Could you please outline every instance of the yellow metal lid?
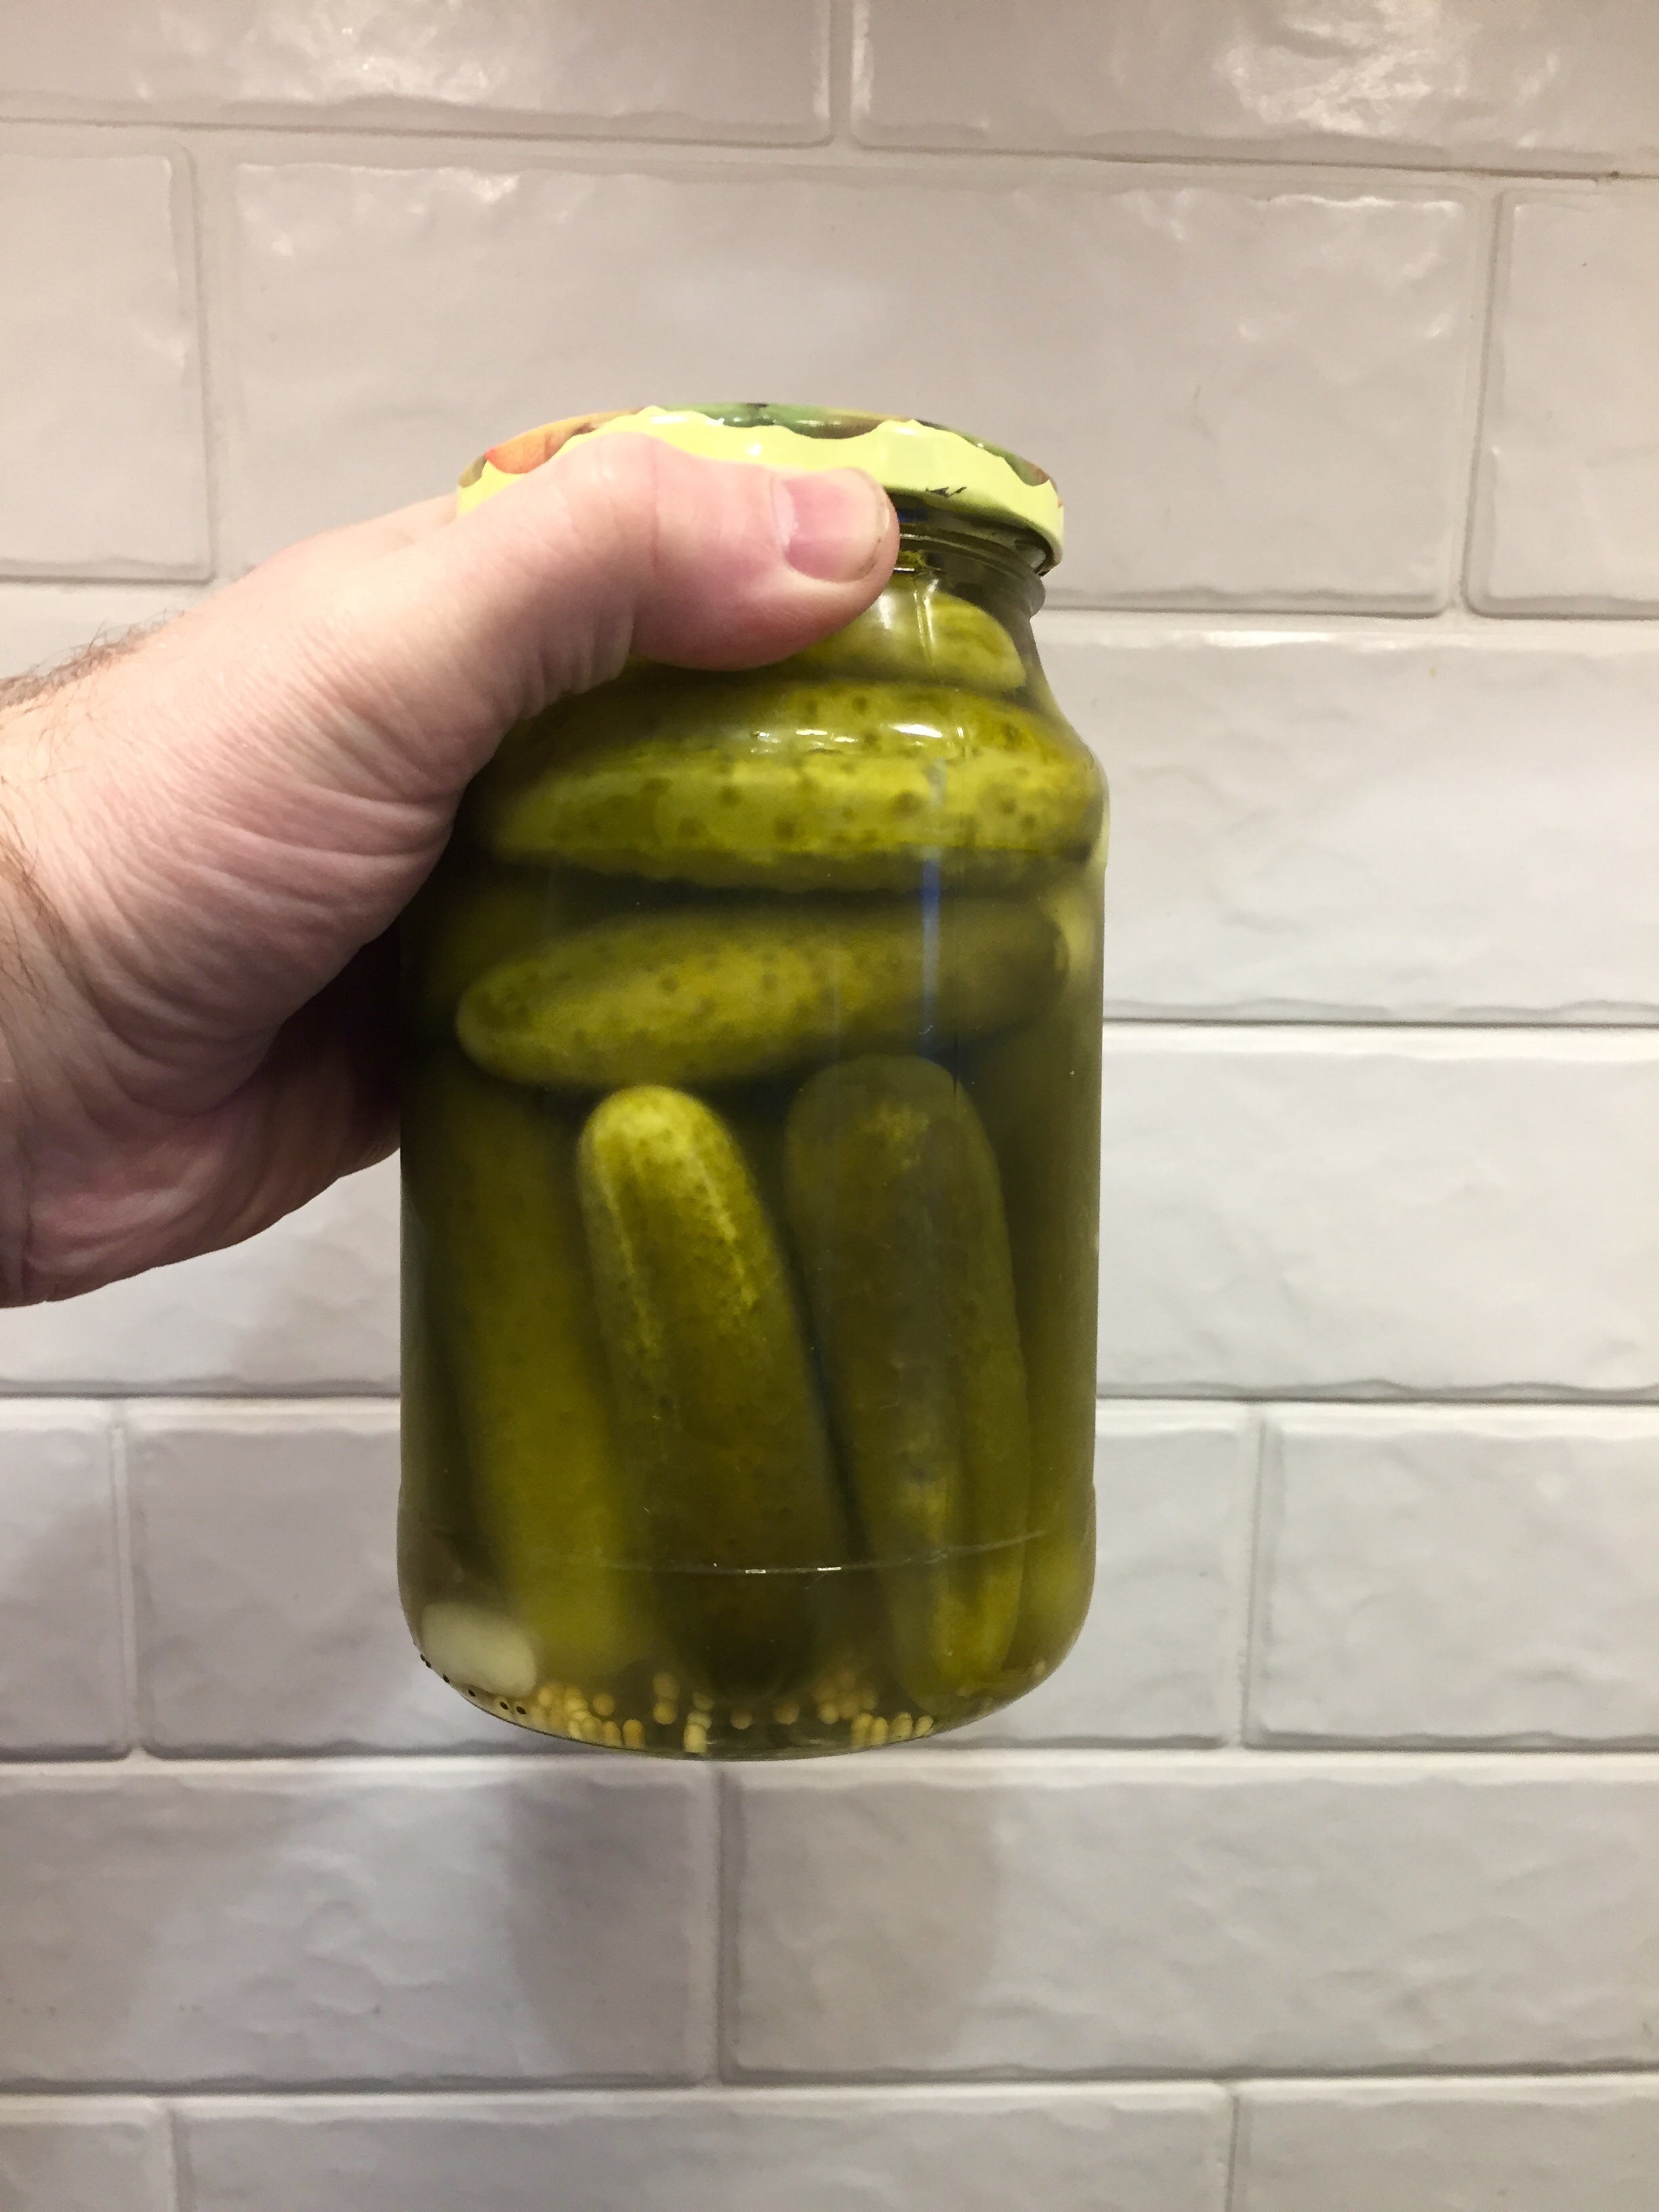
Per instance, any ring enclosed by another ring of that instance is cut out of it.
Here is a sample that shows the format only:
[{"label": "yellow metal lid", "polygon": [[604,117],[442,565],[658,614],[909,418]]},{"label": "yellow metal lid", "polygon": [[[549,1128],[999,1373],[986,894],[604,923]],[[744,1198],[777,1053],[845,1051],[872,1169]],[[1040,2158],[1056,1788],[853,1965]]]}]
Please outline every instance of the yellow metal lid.
[{"label": "yellow metal lid", "polygon": [[623,431],[648,435],[696,454],[800,470],[859,466],[902,501],[1006,521],[1030,531],[1047,546],[1045,569],[1060,558],[1063,542],[1063,508],[1059,492],[1045,471],[1006,450],[930,422],[842,410],[758,403],[724,403],[677,408],[655,407],[580,416],[540,426],[489,449],[460,478],[459,504],[463,512],[537,467],[579,439]]}]

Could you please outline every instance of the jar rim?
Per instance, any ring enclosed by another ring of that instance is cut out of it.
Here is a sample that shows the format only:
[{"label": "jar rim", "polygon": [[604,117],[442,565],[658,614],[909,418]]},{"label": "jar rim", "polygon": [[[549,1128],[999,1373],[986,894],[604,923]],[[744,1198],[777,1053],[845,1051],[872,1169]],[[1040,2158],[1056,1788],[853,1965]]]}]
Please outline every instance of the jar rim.
[{"label": "jar rim", "polygon": [[459,480],[459,504],[465,511],[585,438],[617,433],[643,434],[707,457],[745,460],[795,470],[862,467],[896,496],[944,513],[987,516],[1016,525],[1042,544],[1041,574],[1060,558],[1063,547],[1063,501],[1046,471],[1000,447],[927,421],[854,410],[762,402],[724,402],[597,412],[543,424],[492,447],[471,464]]}]

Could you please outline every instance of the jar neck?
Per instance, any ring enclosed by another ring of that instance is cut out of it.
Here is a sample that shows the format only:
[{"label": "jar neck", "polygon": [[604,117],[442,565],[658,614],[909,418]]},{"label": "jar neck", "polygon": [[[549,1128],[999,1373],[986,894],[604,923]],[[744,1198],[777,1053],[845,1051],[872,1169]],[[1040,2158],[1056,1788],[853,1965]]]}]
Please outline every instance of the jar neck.
[{"label": "jar neck", "polygon": [[1042,540],[1012,524],[914,506],[901,500],[895,501],[900,528],[900,548],[896,568],[898,572],[932,574],[976,599],[1016,606],[1027,619],[1042,605],[1045,595],[1040,575],[1050,556]]}]

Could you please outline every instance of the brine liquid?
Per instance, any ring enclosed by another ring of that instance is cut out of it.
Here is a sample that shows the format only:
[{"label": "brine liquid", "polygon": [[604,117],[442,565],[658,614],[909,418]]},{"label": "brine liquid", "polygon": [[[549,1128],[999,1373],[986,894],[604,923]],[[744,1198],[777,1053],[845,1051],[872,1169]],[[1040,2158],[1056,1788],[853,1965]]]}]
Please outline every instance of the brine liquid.
[{"label": "brine liquid", "polygon": [[[506,1720],[580,1741],[675,1756],[780,1757],[909,1742],[989,1713],[1046,1678],[1076,1637],[1091,1588],[1100,1032],[1099,782],[1041,683],[1018,593],[968,595],[923,572],[895,581],[872,642],[742,678],[632,677],[572,708],[564,737],[515,733],[479,784],[405,934],[404,1602],[422,1656],[460,1692]],[[903,656],[933,655],[921,684]]]},{"label": "brine liquid", "polygon": [[[1093,1555],[1091,1473],[1100,1027],[1092,945],[1098,877],[1091,866],[1044,889],[1070,936],[1073,966],[1059,999],[1030,1020],[935,1057],[972,1103],[994,1154],[1012,1265],[1031,1440],[1019,1537],[872,1562],[866,1512],[846,1481],[833,1412],[825,1414],[836,1480],[842,1488],[847,1557],[809,1565],[734,1565],[651,1555],[652,1498],[626,1496],[629,1479],[608,1457],[591,1480],[621,1486],[619,1523],[635,1534],[601,1559],[561,1553],[556,1525],[526,1532],[501,1512],[490,1457],[519,1453],[514,1480],[534,1486],[539,1454],[551,1489],[581,1488],[569,1456],[582,1447],[559,1397],[523,1390],[518,1426],[483,1417],[479,1390],[514,1389],[511,1366],[481,1380],[461,1367],[494,1329],[510,1335],[528,1255],[514,1249],[531,1231],[509,1176],[471,1194],[473,1218],[423,1189],[419,1154],[406,1159],[404,1483],[399,1553],[406,1609],[422,1655],[460,1692],[499,1717],[576,1741],[666,1753],[754,1758],[854,1749],[915,1740],[987,1714],[1043,1680],[1073,1641],[1088,1602]],[[779,1185],[788,1118],[804,1077],[696,1091],[738,1135],[789,1265],[794,1307],[818,1389],[824,1362]],[[899,1670],[892,1620],[972,1606],[988,1567],[1019,1584],[1015,1631],[999,1659],[969,1675]],[[526,1091],[523,1103],[559,1131],[556,1167],[599,1098]],[[619,1376],[600,1364],[616,1429]],[[459,1341],[453,1317],[459,1294],[472,1309]],[[470,1127],[447,1132],[459,1152],[477,1141]],[[604,1622],[584,1650],[583,1617]],[[409,1072],[411,1091],[423,1077],[418,1052]],[[573,1192],[564,1231],[580,1216]]]}]

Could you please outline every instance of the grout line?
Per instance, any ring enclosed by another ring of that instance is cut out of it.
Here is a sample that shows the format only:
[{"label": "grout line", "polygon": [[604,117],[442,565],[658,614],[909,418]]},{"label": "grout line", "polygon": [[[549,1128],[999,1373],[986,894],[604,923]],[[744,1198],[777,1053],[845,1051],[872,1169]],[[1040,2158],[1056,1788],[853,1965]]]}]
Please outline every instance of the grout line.
[{"label": "grout line", "polygon": [[192,605],[213,590],[216,579],[204,566],[169,570],[154,568],[133,568],[106,574],[44,568],[15,569],[0,562],[0,599],[19,592],[26,597],[33,592],[106,593],[149,592],[159,598],[168,597],[168,605],[156,611],[171,611],[171,606]]},{"label": "grout line", "polygon": [[[783,161],[829,155],[830,143],[787,134],[776,137],[690,136],[620,126],[616,118],[594,118],[591,125],[517,112],[465,111],[470,121],[430,114],[379,123],[305,108],[289,116],[216,118],[158,105],[148,109],[136,104],[129,112],[98,115],[13,111],[0,117],[0,131],[8,141],[75,142],[88,136],[131,137],[163,133],[189,139],[338,144],[352,149],[439,149],[445,161],[453,149],[504,148],[552,156],[613,155],[621,167],[635,167],[645,159]],[[1040,165],[1060,173],[1173,171],[1236,173],[1255,188],[1263,173],[1279,172],[1289,189],[1303,191],[1313,182],[1361,191],[1390,185],[1423,193],[1455,186],[1479,192],[1564,185],[1589,192],[1612,188],[1649,197],[1659,184],[1659,166],[1622,169],[1588,156],[1581,166],[1533,167],[1501,160],[1466,163],[1432,149],[1396,151],[1344,138],[1326,153],[1297,153],[1279,145],[1222,140],[1199,144],[1176,141],[1121,149],[883,142],[857,148],[870,161],[927,170],[951,165],[1000,167]]]},{"label": "grout line", "polygon": [[1481,523],[1481,501],[1487,475],[1483,465],[1486,433],[1496,354],[1500,282],[1509,222],[1502,193],[1494,194],[1486,213],[1485,283],[1478,342],[1472,366],[1473,390],[1468,420],[1468,465],[1464,489],[1464,530],[1454,587],[1461,605],[1478,619],[1495,618],[1475,606],[1473,597],[1473,575]]},{"label": "grout line", "polygon": [[1255,625],[1269,622],[1303,627],[1360,622],[1422,635],[1439,629],[1457,627],[1471,634],[1493,637],[1523,623],[1578,629],[1597,623],[1637,630],[1659,618],[1659,599],[1637,605],[1564,601],[1558,605],[1518,602],[1488,610],[1458,600],[1419,608],[1385,599],[1329,600],[1277,595],[1222,599],[1177,588],[1157,593],[1090,596],[1062,581],[1044,605],[1047,617],[1056,614],[1179,617],[1193,622]]},{"label": "grout line", "polygon": [[1567,624],[1577,641],[1620,647],[1659,620],[1659,602],[1649,613],[1490,614],[1456,601],[1431,613],[1403,615],[1359,603],[1312,610],[1239,602],[1214,605],[1193,599],[1159,605],[1048,599],[1035,622],[1039,644],[1139,641],[1192,635],[1273,644],[1329,643],[1442,648],[1448,641],[1557,648]]},{"label": "grout line", "polygon": [[[1120,1383],[1096,1383],[1097,1404],[1181,1409],[1235,1404],[1243,1410],[1255,1406],[1342,1407],[1399,1411],[1552,1411],[1571,1413],[1648,1410],[1659,1404],[1659,1383],[1618,1391],[1580,1388],[1559,1382],[1476,1382],[1461,1387],[1350,1378],[1324,1385],[1292,1381],[1264,1384],[1181,1377]],[[64,1403],[148,1408],[162,1406],[191,1411],[284,1410],[304,1405],[328,1410],[396,1407],[398,1400],[227,1393],[181,1394],[174,1388],[149,1397],[128,1386],[68,1388],[49,1384],[0,1386],[0,1410]]]},{"label": "grout line", "polygon": [[[1170,1761],[1200,1768],[1231,1764],[1242,1772],[1306,1760],[1423,1764],[1424,1771],[1474,1761],[1593,1767],[1620,1761],[1649,1766],[1659,1753],[1659,1734],[1595,1741],[1462,1737],[1382,1738],[1289,1734],[1258,1742],[1173,1735],[1030,1738],[963,1741],[951,1731],[903,1753],[909,1776],[968,1763],[1011,1759],[1024,1768],[1043,1760],[1136,1765]],[[470,1753],[445,1750],[385,1752],[307,1750],[279,1753],[258,1747],[161,1755],[140,1747],[129,1754],[103,1758],[85,1753],[0,1755],[0,1784],[27,1779],[40,1784],[113,1779],[122,1775],[170,1775],[198,1782],[216,1778],[227,1784],[258,1773],[274,1780],[331,1776],[349,1769],[353,1778],[370,1785],[389,1773],[401,1781],[447,1774],[453,1780],[460,1761],[477,1759],[485,1771],[524,1772],[526,1761],[508,1753]],[[901,1747],[894,1747],[894,1764],[859,1769],[859,1779],[896,1773]],[[543,1763],[563,1761],[563,1753],[543,1754]]]},{"label": "grout line", "polygon": [[109,1442],[116,1534],[125,1749],[123,1759],[106,1763],[121,1764],[143,1753],[137,1618],[136,1560],[132,1516],[126,1404],[118,1398],[109,1406],[111,1425]]},{"label": "grout line", "polygon": [[[1231,1382],[1127,1382],[1121,1387],[1094,1387],[1098,1407],[1139,1407],[1186,1411],[1199,1404],[1209,1410],[1233,1404],[1243,1414],[1254,1407],[1315,1405],[1357,1405],[1382,1411],[1442,1411],[1446,1407],[1485,1407],[1499,1411],[1593,1411],[1598,1409],[1647,1411],[1651,1399],[1641,1395],[1577,1394],[1558,1385],[1555,1395],[1515,1398],[1476,1385],[1459,1395],[1407,1385],[1373,1385],[1390,1395],[1355,1395],[1361,1385],[1334,1385],[1327,1392],[1291,1383],[1263,1390]],[[0,1411],[33,1407],[114,1407],[125,1420],[138,1412],[177,1409],[193,1414],[216,1405],[240,1414],[269,1407],[283,1412],[306,1402],[290,1398],[183,1398],[169,1393],[147,1396],[134,1391],[94,1391],[44,1387],[40,1389],[14,1389],[0,1394]],[[316,1402],[331,1411],[362,1406],[377,1412],[395,1401],[385,1398],[319,1398]]]},{"label": "grout line", "polygon": [[405,124],[376,125],[307,112],[289,118],[209,118],[158,109],[106,116],[12,115],[0,118],[6,150],[76,153],[89,133],[154,148],[161,142],[228,145],[234,158],[337,161],[398,168],[468,164],[487,168],[576,167],[628,171],[732,167],[868,174],[885,171],[937,181],[941,171],[957,172],[967,181],[989,172],[988,190],[1007,189],[997,173],[1022,170],[1056,182],[1127,181],[1225,180],[1249,195],[1275,190],[1300,194],[1313,187],[1352,197],[1392,191],[1403,199],[1429,199],[1453,190],[1480,197],[1542,186],[1577,188],[1586,197],[1611,185],[1650,199],[1659,187],[1659,166],[1641,174],[1611,174],[1606,168],[1528,168],[1504,165],[1463,166],[1441,159],[1391,160],[1370,147],[1359,159],[1346,140],[1346,160],[1299,157],[1278,149],[1224,144],[1203,149],[1176,144],[1113,151],[1029,147],[864,144],[788,134],[773,139],[620,131],[612,118],[587,129],[533,117],[453,124],[430,115]]},{"label": "grout line", "polygon": [[1168,1381],[1097,1385],[1097,1401],[1103,1404],[1127,1403],[1174,1407],[1236,1403],[1243,1407],[1334,1407],[1402,1412],[1552,1412],[1565,1413],[1650,1410],[1659,1404],[1659,1383],[1619,1393],[1574,1389],[1560,1384],[1475,1384],[1462,1389],[1435,1389],[1420,1385],[1350,1381],[1327,1385],[1286,1383],[1256,1387],[1236,1382]]},{"label": "grout line", "polygon": [[[1233,1405],[1240,1407],[1350,1407],[1396,1413],[1463,1411],[1560,1413],[1645,1412],[1659,1405],[1659,1383],[1624,1390],[1587,1389],[1559,1382],[1477,1382],[1458,1387],[1354,1379],[1321,1384],[1290,1380],[1266,1384],[1180,1377],[1117,1383],[1097,1382],[1097,1405],[1180,1410]],[[396,1407],[397,1399],[218,1393],[181,1394],[174,1388],[149,1396],[125,1385],[97,1389],[90,1386],[46,1385],[0,1385],[0,1410],[70,1404],[121,1407],[124,1413],[160,1407],[185,1411],[288,1411],[300,1405],[338,1411]]]},{"label": "grout line", "polygon": [[68,1401],[94,1404],[125,1400],[148,1407],[161,1405],[193,1408],[216,1407],[240,1411],[251,1407],[316,1407],[334,1409],[397,1407],[400,1395],[395,1387],[382,1393],[366,1392],[360,1386],[335,1388],[297,1382],[285,1389],[270,1385],[240,1386],[230,1380],[198,1385],[171,1382],[152,1388],[129,1381],[51,1380],[21,1382],[0,1378],[0,1405],[39,1401]]},{"label": "grout line", "polygon": [[1254,1474],[1251,1540],[1247,1574],[1247,1597],[1241,1653],[1240,1744],[1248,1753],[1259,1755],[1265,1747],[1253,1733],[1267,1651],[1270,1589],[1277,1529],[1277,1498],[1269,1494],[1274,1470],[1271,1465],[1268,1421],[1259,1413],[1255,1415],[1257,1450]]},{"label": "grout line", "polygon": [[[1340,640],[1403,645],[1449,638],[1516,642],[1515,634],[1530,626],[1539,633],[1530,642],[1553,647],[1566,631],[1581,645],[1589,637],[1611,647],[1659,624],[1659,600],[1646,607],[1508,607],[1491,612],[1458,602],[1419,612],[1380,602],[1334,605],[1244,599],[1220,604],[1174,592],[1155,598],[1051,599],[1039,620],[1042,636],[1057,641],[1092,643],[1094,625],[1104,626],[1104,641],[1121,645],[1123,633],[1142,629],[1152,635],[1245,635],[1254,642],[1265,633],[1271,642]],[[0,565],[0,605],[9,595],[147,593],[169,605],[194,603],[228,580],[226,575],[142,571],[104,574]]]},{"label": "grout line", "polygon": [[[1334,1735],[1279,1740],[1265,1745],[1200,1743],[1163,1739],[957,1743],[945,1757],[947,1736],[921,1745],[894,1746],[848,1773],[844,1759],[829,1773],[823,1760],[801,1762],[811,1778],[824,1784],[952,1772],[958,1779],[972,1768],[1018,1770],[1042,1760],[1055,1771],[1147,1771],[1161,1766],[1188,1775],[1226,1770],[1237,1776],[1258,1775],[1274,1766],[1341,1774],[1418,1766],[1425,1778],[1450,1766],[1519,1775],[1552,1766],[1659,1781],[1659,1735],[1601,1741],[1507,1741],[1492,1739],[1375,1740]],[[380,1753],[252,1751],[162,1757],[140,1749],[121,1759],[31,1758],[0,1759],[0,1784],[111,1783],[125,1773],[142,1773],[238,1788],[252,1781],[285,1782],[315,1776],[374,1783],[386,1778],[437,1784],[533,1773],[596,1771],[565,1754],[406,1750]],[[631,1789],[667,1788],[685,1778],[691,1761],[605,1761],[607,1783]],[[763,1768],[769,1781],[781,1782],[791,1771],[773,1762]]]},{"label": "grout line", "polygon": [[717,1804],[715,1942],[714,2006],[714,2041],[713,2081],[727,2087],[732,2079],[729,2057],[729,2031],[732,2022],[736,1990],[737,1866],[735,1838],[732,1832],[732,1778],[722,1771],[714,1776]]},{"label": "grout line", "polygon": [[[515,155],[547,155],[532,165],[545,168],[569,155],[632,171],[653,158],[663,163],[717,163],[731,156],[755,164],[828,155],[830,142],[811,124],[778,126],[778,136],[678,133],[672,130],[619,130],[614,118],[596,118],[593,125],[527,116],[522,111],[471,122],[430,114],[405,123],[374,123],[354,114],[340,118],[325,109],[300,110],[291,117],[245,115],[221,117],[136,105],[129,113],[98,115],[0,113],[0,151],[76,155],[88,136],[135,142],[147,149],[163,137],[173,144],[241,145],[275,159],[295,158],[285,150],[298,143],[302,161],[335,158],[392,167],[445,165],[501,147]],[[891,149],[902,159],[932,161],[950,149]],[[1070,155],[1046,155],[1039,149],[1012,158],[1067,162]],[[1597,179],[1574,173],[1569,180],[1594,184]],[[1200,167],[1216,157],[1199,155]]]},{"label": "grout line", "polygon": [[1627,2081],[1659,2087],[1659,2061],[1616,2060],[1584,2063],[1537,2061],[1460,2066],[1440,2070],[1419,2065],[1337,2066],[1275,2071],[1246,2064],[1146,2069],[1082,2067],[1042,2075],[1015,2067],[966,2073],[842,2071],[832,2078],[777,2072],[756,2075],[732,2087],[745,2095],[772,2094],[779,2097],[841,2092],[851,2096],[898,2093],[919,2102],[930,2094],[981,2091],[988,2096],[1029,2091],[1034,2100],[1054,2093],[1149,2091],[1211,2087],[1236,2093],[1277,2089],[1376,2087],[1382,2090],[1418,2090],[1432,2095],[1458,2089],[1475,2091],[1515,2081],[1545,2089],[1583,2082]]},{"label": "grout line", "polygon": [[830,0],[827,41],[830,104],[830,143],[850,151],[858,150],[854,128],[854,74],[860,33],[854,15],[857,0]]},{"label": "grout line", "polygon": [[1244,1749],[1252,1748],[1249,1735],[1261,1651],[1264,1641],[1267,1571],[1273,1534],[1267,1513],[1268,1429],[1261,1407],[1250,1408],[1248,1433],[1252,1449],[1242,1568],[1243,1604],[1235,1622],[1234,1661],[1237,1672],[1234,1730],[1228,1741]]},{"label": "grout line", "polygon": [[[125,1386],[113,1392],[123,1402],[122,1418],[130,1420],[138,1414],[178,1419],[186,1424],[216,1410],[238,1415],[269,1413],[274,1420],[292,1419],[298,1409],[319,1408],[319,1426],[342,1417],[374,1419],[378,1425],[398,1401],[395,1395],[350,1393],[308,1395],[301,1389],[289,1395],[265,1387],[240,1390],[224,1386],[199,1392],[181,1391],[176,1385],[165,1385],[152,1391],[138,1391]],[[53,1399],[62,1395],[45,1388],[27,1395]],[[94,1396],[89,1386],[74,1393],[76,1397]],[[392,1425],[376,1430],[379,1434],[390,1433]]]},{"label": "grout line", "polygon": [[190,198],[202,438],[207,517],[210,579],[220,579],[223,574],[223,502],[227,459],[222,422],[219,368],[219,305],[221,292],[216,242],[218,196],[211,164],[207,175],[193,149],[186,148],[183,157]]},{"label": "grout line", "polygon": [[195,2212],[195,2190],[184,2151],[183,2118],[174,2105],[165,2106],[167,2178],[173,2212]]},{"label": "grout line", "polygon": [[1299,1036],[1329,1034],[1398,1035],[1411,1040],[1473,1033],[1597,1039],[1650,1037],[1659,1026],[1659,1006],[1649,1016],[1632,1018],[1628,1009],[1597,1020],[1577,1014],[1553,1017],[1536,1010],[1509,1015],[1455,1011],[1435,1016],[1417,1009],[1395,1015],[1362,1014],[1338,1008],[1332,1011],[1232,1008],[1206,1010],[1174,1006],[1167,1010],[1127,1009],[1109,1002],[1103,1017],[1104,1030],[1179,1032],[1231,1031],[1252,1036],[1271,1032]]},{"label": "grout line", "polygon": [[[1057,624],[1085,630],[1091,623],[1105,623],[1109,631],[1144,623],[1152,632],[1261,635],[1265,629],[1274,641],[1358,638],[1403,644],[1449,636],[1514,642],[1511,634],[1531,625],[1541,634],[1532,642],[1553,646],[1567,633],[1582,644],[1587,633],[1607,641],[1642,634],[1659,623],[1659,601],[1634,606],[1516,605],[1488,611],[1458,602],[1419,611],[1383,601],[1332,603],[1276,599],[1218,601],[1174,591],[1156,596],[1050,599],[1040,620],[1043,635]],[[188,596],[181,604],[192,604],[233,579],[228,569],[162,571],[135,568],[110,574],[11,566],[0,562],[0,596],[58,591],[90,594],[131,592]]]},{"label": "grout line", "polygon": [[1234,2084],[1229,2087],[1229,2123],[1224,2182],[1224,2212],[1244,2212],[1245,2166],[1248,2154],[1248,2129],[1245,2101]]},{"label": "grout line", "polygon": [[1213,2088],[1231,2093],[1241,2106],[1249,2091],[1371,2088],[1443,2099],[1515,2083],[1547,2089],[1612,2081],[1659,2088],[1659,2062],[1601,2060],[1580,2063],[1534,2061],[1449,2067],[1392,2066],[1283,2069],[1238,2066],[1149,2070],[1080,2069],[1043,2075],[1022,2071],[767,2076],[720,2083],[618,2078],[439,2077],[416,2084],[367,2079],[234,2087],[221,2084],[108,2080],[69,2083],[0,2082],[0,2124],[9,2104],[61,2103],[67,2106],[117,2098],[161,2106],[173,2118],[180,2103],[232,2109],[366,2105],[420,2114],[434,2104],[563,2104],[598,2096],[621,2103],[659,2102],[690,2106],[735,2099],[750,2104],[781,2103],[804,2097],[858,2106],[877,2098],[897,2106],[923,2104],[935,2097],[1078,2100],[1097,2094],[1135,2095]]}]

